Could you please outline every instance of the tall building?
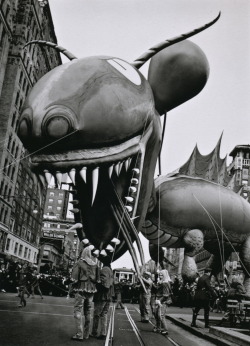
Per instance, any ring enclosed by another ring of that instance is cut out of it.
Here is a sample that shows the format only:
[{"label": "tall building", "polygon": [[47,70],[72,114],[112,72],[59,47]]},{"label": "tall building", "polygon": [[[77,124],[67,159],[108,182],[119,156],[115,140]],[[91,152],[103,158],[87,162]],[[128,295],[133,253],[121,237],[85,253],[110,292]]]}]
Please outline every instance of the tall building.
[{"label": "tall building", "polygon": [[79,241],[77,236],[76,231],[70,231],[69,228],[75,223],[73,213],[70,212],[70,204],[69,202],[72,195],[68,192],[71,188],[70,184],[64,183],[58,189],[54,184],[54,178],[48,186],[44,210],[42,232],[40,240],[39,268],[40,272],[51,272],[58,271],[63,272],[66,274],[72,266],[76,259],[78,254]]},{"label": "tall building", "polygon": [[31,40],[42,40],[57,42],[48,1],[42,0],[1,0],[0,9],[0,132],[0,256],[15,260],[36,263],[39,250],[39,241],[43,212],[42,208],[46,193],[30,169],[27,153],[17,135],[18,121],[23,104],[28,93],[32,86],[48,71],[61,64],[60,54],[53,49],[49,48],[44,49],[37,45],[29,45],[24,50],[24,45]]}]

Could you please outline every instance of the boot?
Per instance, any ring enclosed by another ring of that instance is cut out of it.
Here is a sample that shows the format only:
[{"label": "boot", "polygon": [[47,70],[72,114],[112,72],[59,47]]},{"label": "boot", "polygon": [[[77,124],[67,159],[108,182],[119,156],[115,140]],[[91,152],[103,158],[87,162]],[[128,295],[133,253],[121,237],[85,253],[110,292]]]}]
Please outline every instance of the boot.
[{"label": "boot", "polygon": [[205,326],[205,328],[209,328],[209,314],[204,314]]},{"label": "boot", "polygon": [[72,340],[83,340],[83,335],[82,314],[80,312],[76,312],[74,316],[76,329],[76,333],[72,338]]},{"label": "boot", "polygon": [[95,316],[94,314],[93,323],[91,336],[96,337],[97,337],[98,331],[99,320],[99,316]]},{"label": "boot", "polygon": [[191,327],[196,327],[197,329],[196,321],[198,314],[199,313],[196,313],[193,309],[193,315],[192,320]]}]

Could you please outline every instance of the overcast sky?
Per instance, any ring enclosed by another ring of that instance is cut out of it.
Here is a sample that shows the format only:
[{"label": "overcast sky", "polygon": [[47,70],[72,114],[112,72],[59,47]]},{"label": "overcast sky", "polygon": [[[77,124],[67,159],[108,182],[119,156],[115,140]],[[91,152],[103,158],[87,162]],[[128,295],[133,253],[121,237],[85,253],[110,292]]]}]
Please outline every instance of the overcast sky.
[{"label": "overcast sky", "polygon": [[[210,75],[207,84],[200,94],[191,100],[168,113],[166,130],[162,158],[162,175],[171,172],[186,162],[197,142],[201,154],[207,154],[211,152],[223,131],[223,136],[221,150],[221,157],[225,157],[237,144],[250,144],[250,27],[249,23],[250,13],[250,0],[115,0],[49,0],[50,6],[58,43],[79,57],[84,57],[96,55],[107,55],[121,58],[129,62],[133,61],[148,49],[157,43],[167,39],[189,31],[210,21],[221,11],[221,17],[217,23],[205,31],[189,39],[200,46],[206,55],[210,65]],[[132,262],[127,255],[120,260],[116,261],[114,267],[123,266],[132,267]],[[147,65],[140,71],[147,77]],[[64,63],[68,60],[63,58]],[[228,163],[232,162],[229,157]]]}]

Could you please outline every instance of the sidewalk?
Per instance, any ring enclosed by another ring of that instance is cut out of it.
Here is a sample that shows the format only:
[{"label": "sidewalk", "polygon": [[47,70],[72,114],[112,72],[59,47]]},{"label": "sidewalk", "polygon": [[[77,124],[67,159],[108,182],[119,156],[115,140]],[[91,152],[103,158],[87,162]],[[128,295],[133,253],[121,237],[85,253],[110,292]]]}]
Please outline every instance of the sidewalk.
[{"label": "sidewalk", "polygon": [[191,327],[192,315],[192,310],[190,307],[188,312],[186,307],[183,311],[180,308],[180,312],[176,313],[176,307],[172,313],[170,306],[168,315],[165,317],[177,325],[197,336],[214,343],[220,346],[250,346],[250,339],[249,335],[244,334],[241,332],[249,332],[249,330],[240,330],[236,328],[228,328],[216,326],[216,325],[222,318],[223,314],[219,313],[210,312],[210,318],[211,324],[210,328],[204,328],[203,310],[201,310],[200,314],[197,319],[197,324],[198,328]]}]

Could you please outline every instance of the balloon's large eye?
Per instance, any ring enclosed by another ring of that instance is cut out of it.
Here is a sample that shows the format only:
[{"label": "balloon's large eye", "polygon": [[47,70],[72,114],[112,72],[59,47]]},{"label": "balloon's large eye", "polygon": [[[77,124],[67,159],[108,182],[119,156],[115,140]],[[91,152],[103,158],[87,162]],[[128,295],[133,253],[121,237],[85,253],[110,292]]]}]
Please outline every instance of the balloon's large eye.
[{"label": "balloon's large eye", "polygon": [[27,138],[29,136],[31,128],[30,125],[29,121],[25,118],[23,119],[22,119],[19,125],[18,132],[18,136],[21,138]]},{"label": "balloon's large eye", "polygon": [[52,138],[60,138],[68,134],[72,128],[72,127],[69,120],[64,116],[60,115],[55,115],[47,119],[47,120],[44,125],[44,129],[47,135]]},{"label": "balloon's large eye", "polygon": [[122,74],[129,80],[136,85],[141,85],[141,78],[137,70],[132,66],[128,63],[120,59],[116,58],[114,59],[110,59],[106,61],[111,65],[118,71]]}]

